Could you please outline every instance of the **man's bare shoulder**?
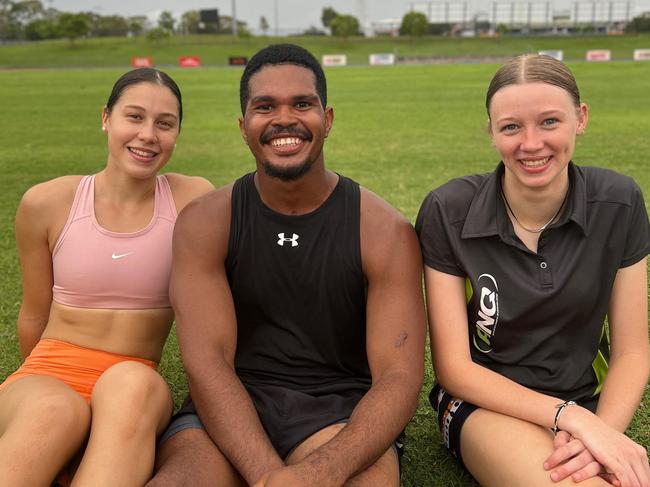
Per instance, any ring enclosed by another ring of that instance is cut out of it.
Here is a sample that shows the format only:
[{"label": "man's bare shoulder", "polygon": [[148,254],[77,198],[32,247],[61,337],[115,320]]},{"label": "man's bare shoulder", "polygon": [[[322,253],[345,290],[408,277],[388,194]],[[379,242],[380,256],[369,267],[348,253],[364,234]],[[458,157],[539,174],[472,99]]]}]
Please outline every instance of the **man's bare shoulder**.
[{"label": "man's bare shoulder", "polygon": [[421,255],[416,235],[412,225],[400,212],[378,196],[365,188],[361,188],[361,250],[364,273],[369,280],[384,279],[395,269],[409,269],[409,272],[418,273]]},{"label": "man's bare shoulder", "polygon": [[180,213],[176,222],[175,234],[188,236],[193,239],[208,239],[212,241],[216,240],[222,242],[226,241],[229,231],[231,212],[231,199],[233,183],[209,192],[189,202]]},{"label": "man's bare shoulder", "polygon": [[361,215],[362,235],[374,236],[383,241],[387,238],[413,232],[413,227],[406,217],[395,208],[373,192],[364,187],[360,187],[361,195]]},{"label": "man's bare shoulder", "polygon": [[212,183],[203,177],[193,176],[189,176],[177,173],[166,173],[165,176],[170,185],[176,206],[179,211],[183,209],[189,202],[215,189]]},{"label": "man's bare shoulder", "polygon": [[[234,182],[227,185],[208,192],[194,199],[186,205],[179,216],[179,218],[201,218],[212,215],[212,217],[221,218],[225,209],[230,211],[232,190]],[[227,217],[231,216],[228,212]]]}]

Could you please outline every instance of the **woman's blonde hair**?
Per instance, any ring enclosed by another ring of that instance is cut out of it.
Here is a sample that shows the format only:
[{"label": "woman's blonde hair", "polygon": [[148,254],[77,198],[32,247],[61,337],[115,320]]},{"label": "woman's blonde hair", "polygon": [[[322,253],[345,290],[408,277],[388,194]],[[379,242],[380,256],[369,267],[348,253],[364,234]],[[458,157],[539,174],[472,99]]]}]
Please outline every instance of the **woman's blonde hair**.
[{"label": "woman's blonde hair", "polygon": [[579,89],[573,75],[564,63],[550,56],[534,54],[527,54],[515,57],[502,66],[494,75],[489,85],[486,97],[486,107],[489,118],[491,100],[495,93],[502,88],[510,85],[537,82],[547,83],[563,89],[568,92],[577,109],[581,105]]}]

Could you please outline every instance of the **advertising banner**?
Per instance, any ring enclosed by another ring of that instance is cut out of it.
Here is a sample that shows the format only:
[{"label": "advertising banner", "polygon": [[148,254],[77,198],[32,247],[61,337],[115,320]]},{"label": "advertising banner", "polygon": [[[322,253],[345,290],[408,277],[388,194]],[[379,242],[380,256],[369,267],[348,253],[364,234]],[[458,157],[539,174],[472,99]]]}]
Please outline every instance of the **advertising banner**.
[{"label": "advertising banner", "polygon": [[327,54],[322,56],[322,64],[325,66],[347,66],[347,56],[342,54]]},{"label": "advertising banner", "polygon": [[650,49],[635,49],[634,52],[634,60],[637,61],[650,61]]},{"label": "advertising banner", "polygon": [[153,66],[153,62],[151,57],[147,57],[135,56],[131,58],[131,66],[134,68],[147,67],[151,67]]},{"label": "advertising banner", "polygon": [[179,59],[179,66],[185,68],[189,68],[200,67],[201,65],[201,61],[199,56],[181,56]]},{"label": "advertising banner", "polygon": [[370,54],[369,61],[370,65],[395,65],[395,55],[391,53],[379,53],[377,54]]},{"label": "advertising banner", "polygon": [[611,61],[611,50],[588,50],[586,53],[586,61]]}]

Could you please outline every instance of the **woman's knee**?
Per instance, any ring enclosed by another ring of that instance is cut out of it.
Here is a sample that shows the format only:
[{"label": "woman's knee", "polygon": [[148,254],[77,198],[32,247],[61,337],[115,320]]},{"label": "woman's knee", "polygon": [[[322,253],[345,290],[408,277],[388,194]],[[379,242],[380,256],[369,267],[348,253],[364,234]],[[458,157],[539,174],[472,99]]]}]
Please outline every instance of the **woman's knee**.
[{"label": "woman's knee", "polygon": [[163,400],[169,397],[169,389],[163,378],[151,367],[135,361],[125,361],[114,365],[105,371],[98,380],[93,391],[93,398],[109,394],[112,400],[129,401],[140,399],[145,400],[150,399]]},{"label": "woman's knee", "polygon": [[[575,485],[573,481],[569,478],[557,483],[551,480],[550,473],[543,468],[544,461],[553,452],[553,441],[550,431],[538,425],[512,417],[483,409],[477,409],[467,419],[461,431],[461,439],[460,443],[463,461],[468,469],[482,486],[501,486],[506,485],[519,486],[530,485],[555,487]],[[607,485],[599,477],[579,483],[585,486]]]},{"label": "woman's knee", "polygon": [[46,391],[35,400],[34,408],[36,415],[49,425],[57,425],[61,428],[68,429],[77,425],[82,425],[86,430],[90,420],[90,410],[87,403],[80,395],[73,391],[62,391]]},{"label": "woman's knee", "polygon": [[166,381],[153,369],[136,361],[125,361],[112,366],[104,372],[97,382],[93,391],[91,402],[93,410],[112,408],[131,417],[145,416],[154,418],[158,418],[169,415],[173,404],[170,391]]},{"label": "woman's knee", "polygon": [[90,408],[84,399],[76,392],[64,384],[51,378],[46,379],[38,377],[22,379],[22,383],[16,382],[14,387],[2,399],[8,407],[5,430],[17,425],[23,430],[29,429],[35,433],[42,432],[52,435],[61,434],[67,437],[83,439],[87,433],[90,423]]}]

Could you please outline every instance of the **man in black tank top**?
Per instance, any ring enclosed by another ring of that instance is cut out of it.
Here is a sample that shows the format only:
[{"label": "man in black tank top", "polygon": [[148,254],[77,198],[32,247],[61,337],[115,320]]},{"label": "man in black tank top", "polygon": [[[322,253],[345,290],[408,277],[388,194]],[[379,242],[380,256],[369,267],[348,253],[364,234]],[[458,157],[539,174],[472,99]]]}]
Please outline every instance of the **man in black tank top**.
[{"label": "man in black tank top", "polygon": [[327,106],[324,73],[313,56],[299,46],[279,45],[265,48],[253,57],[243,73],[240,89],[242,112],[240,130],[256,161],[256,171],[188,205],[178,219],[175,230],[171,296],[176,313],[177,331],[191,394],[161,440],[155,477],[149,485],[215,485],[279,486],[399,486],[399,467],[394,443],[414,413],[422,381],[425,322],[421,285],[421,255],[413,227],[392,207],[356,183],[325,168],[323,146],[333,122],[333,110]]}]

